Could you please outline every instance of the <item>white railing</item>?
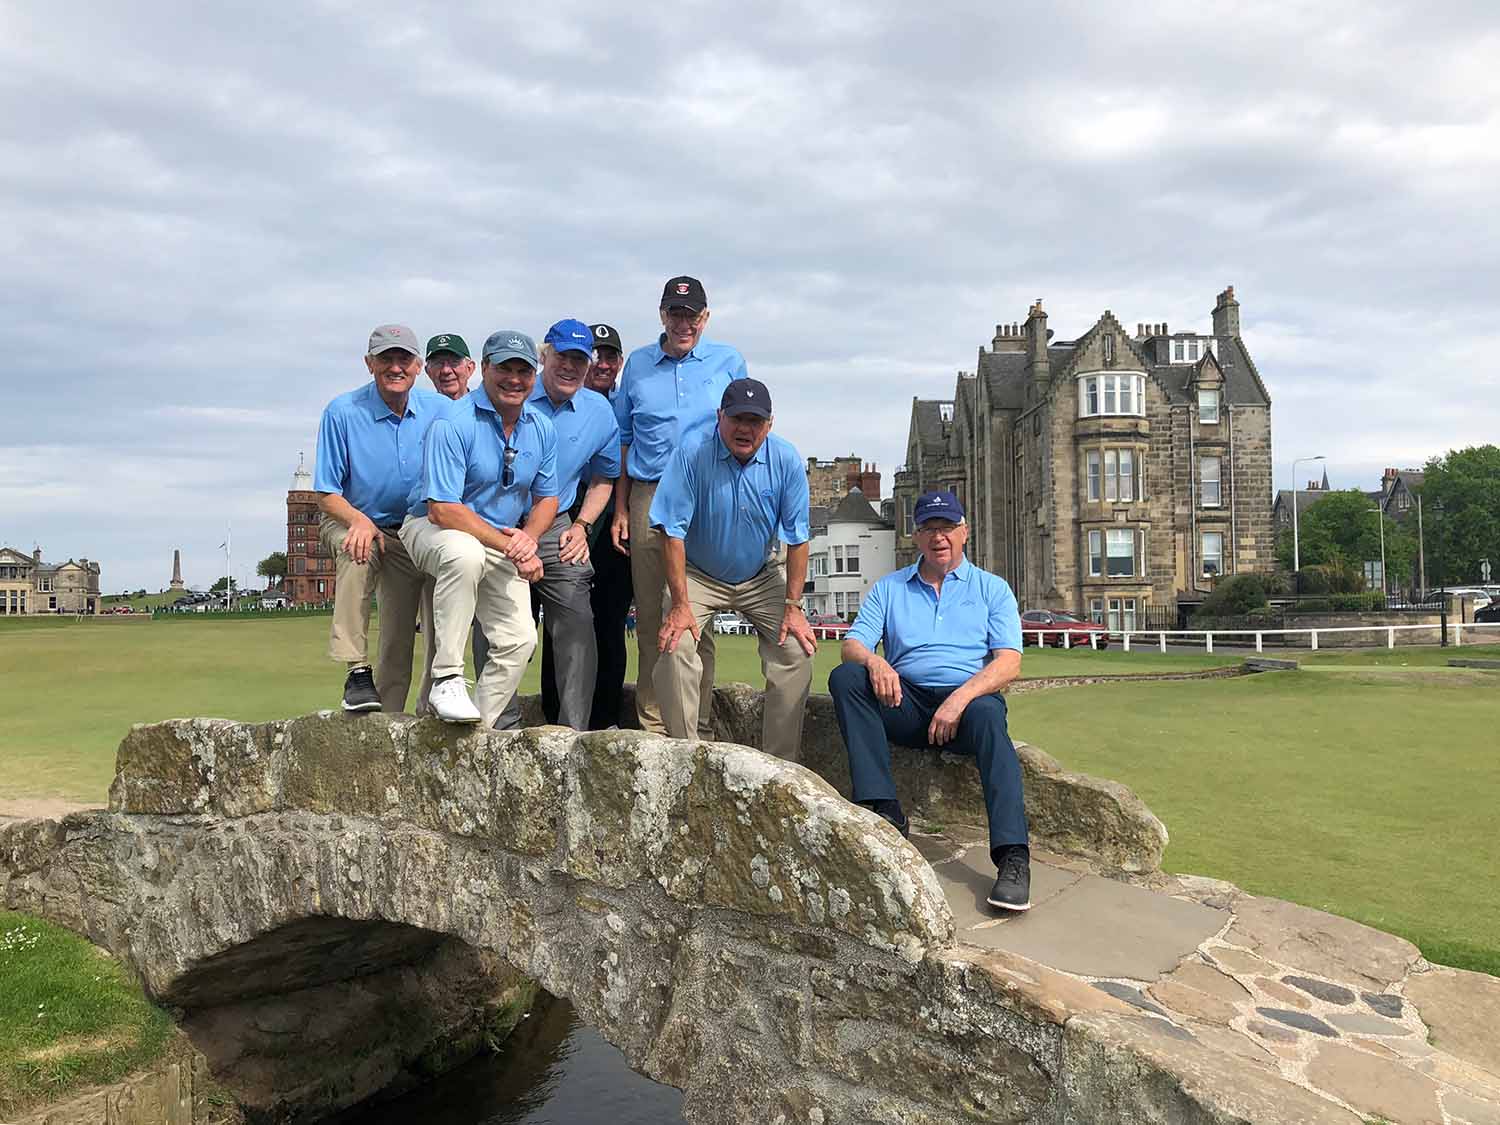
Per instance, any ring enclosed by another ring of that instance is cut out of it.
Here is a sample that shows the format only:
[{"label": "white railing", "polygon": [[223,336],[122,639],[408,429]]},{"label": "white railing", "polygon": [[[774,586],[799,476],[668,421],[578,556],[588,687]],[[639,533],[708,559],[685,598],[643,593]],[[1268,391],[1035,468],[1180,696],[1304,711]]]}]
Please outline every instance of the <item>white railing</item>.
[{"label": "white railing", "polygon": [[[1269,636],[1285,638],[1307,636],[1312,651],[1319,650],[1319,634],[1360,633],[1384,634],[1385,647],[1392,650],[1396,645],[1396,633],[1420,630],[1438,631],[1443,627],[1437,623],[1428,624],[1344,626],[1295,629],[1149,630],[1122,630],[1105,633],[1088,632],[1088,647],[1097,650],[1100,637],[1122,640],[1124,651],[1131,651],[1132,637],[1154,638],[1159,651],[1167,652],[1167,638],[1183,638],[1204,644],[1206,653],[1214,652],[1214,637],[1254,636],[1255,652],[1264,652],[1264,637]],[[1455,647],[1462,646],[1464,632],[1496,631],[1496,639],[1500,641],[1500,622],[1479,623],[1450,621],[1447,626]],[[1024,628],[1023,637],[1035,637],[1038,645],[1045,645],[1047,636],[1060,636],[1065,650],[1075,646],[1073,633],[1067,630]],[[1084,647],[1081,636],[1075,647]]]}]

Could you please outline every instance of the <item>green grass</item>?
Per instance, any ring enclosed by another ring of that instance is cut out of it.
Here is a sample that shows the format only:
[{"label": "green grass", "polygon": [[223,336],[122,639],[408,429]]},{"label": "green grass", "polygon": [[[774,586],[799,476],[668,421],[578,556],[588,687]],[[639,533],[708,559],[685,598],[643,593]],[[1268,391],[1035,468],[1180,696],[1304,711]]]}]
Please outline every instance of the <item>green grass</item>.
[{"label": "green grass", "polygon": [[137,611],[157,609],[174,603],[186,595],[186,591],[167,591],[140,597],[133,595],[104,595],[101,600],[103,607],[107,609],[123,604],[127,604]]},{"label": "green grass", "polygon": [[[1012,731],[1078,770],[1122,781],[1137,792],[1170,829],[1166,868],[1227,879],[1250,891],[1284,898],[1352,918],[1411,939],[1430,960],[1500,975],[1500,897],[1494,890],[1500,855],[1496,810],[1500,806],[1499,673],[1432,670],[1275,673],[1213,681],[1089,686],[1017,697],[1011,705]],[[1340,654],[1328,663],[1370,661],[1370,654]],[[1407,650],[1413,665],[1432,664],[1431,654]]]},{"label": "green grass", "polygon": [[0,1057],[0,1119],[9,1119],[28,1106],[51,1100],[82,1086],[113,1081],[161,1055],[174,1030],[168,1016],[145,1000],[137,986],[117,963],[82,939],[48,923],[19,914],[0,912]]},{"label": "green grass", "polygon": [[1305,653],[1297,658],[1303,666],[1323,668],[1362,668],[1374,666],[1396,669],[1405,667],[1418,668],[1444,667],[1450,659],[1500,659],[1500,645],[1494,644],[1480,645],[1465,644],[1461,646],[1429,646],[1388,649],[1370,649],[1347,652],[1320,650],[1316,653]]}]

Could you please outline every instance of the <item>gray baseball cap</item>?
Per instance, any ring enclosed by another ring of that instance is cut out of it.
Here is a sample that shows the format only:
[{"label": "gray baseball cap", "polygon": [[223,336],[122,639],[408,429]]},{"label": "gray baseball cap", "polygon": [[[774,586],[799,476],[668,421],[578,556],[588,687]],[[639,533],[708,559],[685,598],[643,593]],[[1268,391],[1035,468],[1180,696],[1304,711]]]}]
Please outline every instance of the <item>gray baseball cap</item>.
[{"label": "gray baseball cap", "polygon": [[508,359],[517,358],[527,361],[534,369],[538,366],[538,355],[535,342],[529,335],[515,330],[500,330],[493,333],[486,339],[482,352],[482,360],[495,364],[501,363]]},{"label": "gray baseball cap", "polygon": [[404,349],[418,356],[422,355],[422,349],[415,333],[410,327],[398,324],[387,324],[376,327],[370,334],[367,352],[367,356],[373,356],[394,348]]}]

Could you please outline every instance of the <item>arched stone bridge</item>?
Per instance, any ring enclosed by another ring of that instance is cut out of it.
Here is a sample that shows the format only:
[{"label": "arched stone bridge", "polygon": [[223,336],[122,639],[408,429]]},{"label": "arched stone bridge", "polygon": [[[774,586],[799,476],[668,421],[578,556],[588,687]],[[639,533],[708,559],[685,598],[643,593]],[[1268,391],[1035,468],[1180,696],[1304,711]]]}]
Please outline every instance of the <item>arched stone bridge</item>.
[{"label": "arched stone bridge", "polygon": [[[684,743],[627,731],[584,735],[549,727],[506,734],[456,729],[431,720],[326,714],[258,725],[195,718],[133,729],[120,748],[109,810],[0,828],[0,904],[42,915],[86,935],[135,969],[151,996],[178,1009],[185,1030],[255,1120],[310,1120],[426,1067],[435,1033],[471,1032],[504,962],[570,1002],[644,1074],[684,1090],[686,1117],[696,1123],[1202,1122],[1354,1120],[1345,1111],[1264,1069],[1172,1034],[1170,1025],[1080,980],[1015,955],[955,942],[954,916],[931,866],[882,821],[848,803],[818,774],[733,743]],[[1154,866],[1166,837],[1158,822],[1121,786],[1073,779],[1029,754],[1027,776],[1042,837],[1064,851],[1085,835],[1118,866]],[[970,773],[905,758],[903,788],[920,784],[925,803],[957,814]],[[745,701],[732,693],[717,700],[722,730],[749,721]],[[809,723],[831,722],[825,700],[815,703]]]}]

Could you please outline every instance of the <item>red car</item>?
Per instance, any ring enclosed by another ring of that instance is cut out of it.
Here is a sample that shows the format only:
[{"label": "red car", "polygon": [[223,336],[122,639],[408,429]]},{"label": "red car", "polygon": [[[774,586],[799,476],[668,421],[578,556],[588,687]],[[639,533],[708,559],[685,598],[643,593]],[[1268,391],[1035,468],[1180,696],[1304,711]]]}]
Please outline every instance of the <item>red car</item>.
[{"label": "red car", "polygon": [[1028,611],[1021,614],[1023,644],[1049,644],[1055,647],[1090,647],[1092,635],[1094,647],[1102,649],[1108,646],[1108,630],[1105,626],[1064,611]]},{"label": "red car", "polygon": [[815,637],[821,640],[842,640],[850,628],[850,624],[842,618],[834,614],[818,613],[808,614],[807,619]]}]

